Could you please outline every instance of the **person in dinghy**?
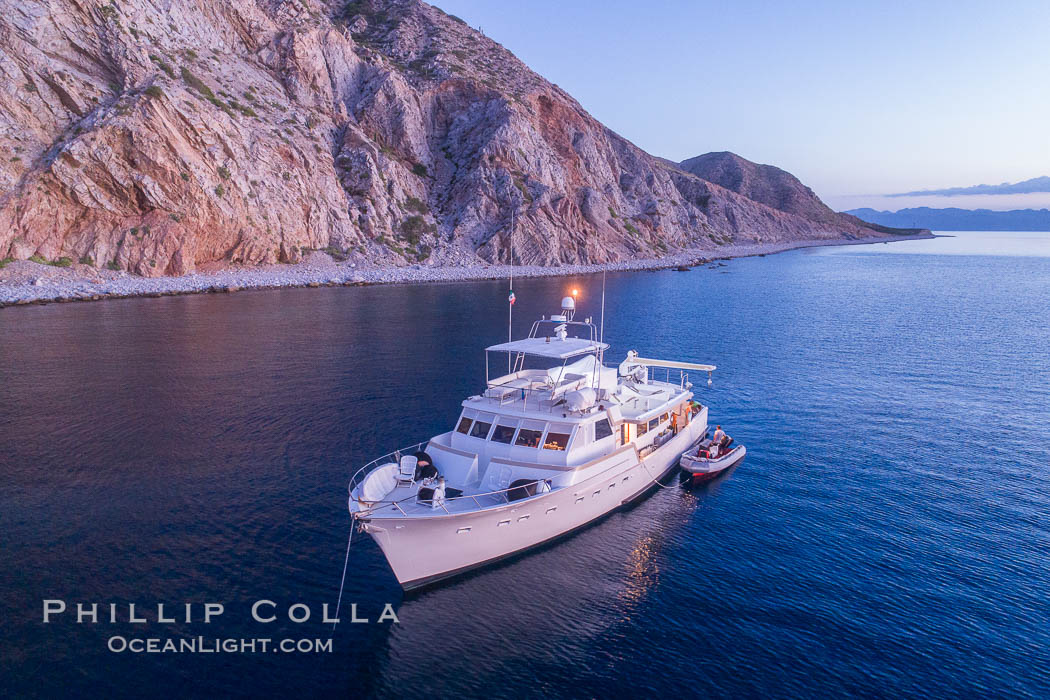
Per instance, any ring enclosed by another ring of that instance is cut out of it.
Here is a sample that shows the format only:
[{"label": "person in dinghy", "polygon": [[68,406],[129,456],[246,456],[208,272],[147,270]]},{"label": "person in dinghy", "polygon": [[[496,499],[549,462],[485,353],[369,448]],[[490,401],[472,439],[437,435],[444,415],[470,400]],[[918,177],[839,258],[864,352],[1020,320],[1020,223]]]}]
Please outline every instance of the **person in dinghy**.
[{"label": "person in dinghy", "polygon": [[725,453],[734,440],[724,432],[720,425],[716,425],[716,430],[712,438],[712,447],[716,452],[710,456],[715,457],[720,453]]}]

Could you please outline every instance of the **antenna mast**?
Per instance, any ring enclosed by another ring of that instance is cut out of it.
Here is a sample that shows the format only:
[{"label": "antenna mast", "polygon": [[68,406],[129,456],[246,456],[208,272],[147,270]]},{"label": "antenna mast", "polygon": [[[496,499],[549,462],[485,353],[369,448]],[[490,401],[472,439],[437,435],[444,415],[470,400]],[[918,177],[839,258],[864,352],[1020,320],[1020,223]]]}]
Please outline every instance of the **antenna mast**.
[{"label": "antenna mast", "polygon": [[[512,212],[511,228],[509,236],[509,250],[508,263],[510,267],[509,281],[508,310],[508,342],[513,342],[513,337],[512,325],[513,307],[515,300],[515,296],[513,292],[513,238],[516,221],[516,210]],[[511,353],[508,353],[508,374],[510,374],[512,369],[511,360]]]},{"label": "antenna mast", "polygon": [[[604,325],[605,303],[606,271],[603,270],[602,296],[601,301],[600,337],[600,343],[604,343]],[[600,362],[603,362],[604,358],[604,349],[601,352]]]},{"label": "antenna mast", "polygon": [[[513,295],[513,264],[510,265],[509,288],[510,296],[508,308],[508,342],[513,341],[512,332],[512,325]],[[513,261],[513,242],[511,238],[510,249],[510,254],[509,259]]]}]

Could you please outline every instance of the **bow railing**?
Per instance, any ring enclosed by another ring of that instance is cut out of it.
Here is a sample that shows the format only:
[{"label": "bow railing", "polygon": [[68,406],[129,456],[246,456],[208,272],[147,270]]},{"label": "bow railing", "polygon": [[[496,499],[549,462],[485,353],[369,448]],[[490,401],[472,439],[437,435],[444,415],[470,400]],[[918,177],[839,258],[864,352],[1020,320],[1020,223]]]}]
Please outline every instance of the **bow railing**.
[{"label": "bow railing", "polygon": [[430,441],[428,440],[416,444],[401,448],[377,458],[366,464],[356,471],[351,478],[348,487],[348,492],[351,493],[364,479],[373,469],[383,464],[389,463],[400,464],[400,460],[402,456],[414,454],[416,452],[423,451]]},{"label": "bow railing", "polygon": [[[446,497],[438,506],[448,515],[454,510],[464,511],[455,507],[471,501],[478,510],[524,500],[550,491],[552,484],[551,479],[537,479],[529,484],[512,486],[487,492]],[[402,456],[424,450],[430,441],[426,441],[401,448],[373,460],[357,470],[351,478],[348,488],[349,497],[351,501],[355,500],[353,492],[356,487],[361,484],[370,472],[381,465],[389,463],[398,464]],[[384,507],[393,507],[407,518],[409,515],[401,505],[418,500],[418,492],[397,500],[357,501],[363,507],[355,513],[355,518]],[[530,493],[524,498],[510,499],[510,493],[524,491],[541,483],[546,484],[546,491]]]}]

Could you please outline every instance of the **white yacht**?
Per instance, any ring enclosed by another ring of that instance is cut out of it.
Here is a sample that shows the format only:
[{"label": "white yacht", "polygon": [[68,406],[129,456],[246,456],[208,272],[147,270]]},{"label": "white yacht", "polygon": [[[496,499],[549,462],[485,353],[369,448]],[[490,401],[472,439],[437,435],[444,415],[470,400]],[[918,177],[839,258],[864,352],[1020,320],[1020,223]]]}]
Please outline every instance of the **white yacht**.
[{"label": "white yacht", "polygon": [[[678,464],[680,456],[707,434],[708,408],[693,400],[689,372],[707,373],[708,383],[715,366],[644,358],[631,351],[617,369],[602,364],[606,348],[591,320],[575,321],[575,298],[563,298],[561,313],[535,322],[528,337],[486,348],[486,388],[462,402],[462,413],[450,431],[377,459],[361,468],[350,481],[349,507],[353,520],[378,543],[404,590],[418,588],[535,547],[582,527],[641,496]],[[507,372],[493,378],[491,370],[506,363]]]}]

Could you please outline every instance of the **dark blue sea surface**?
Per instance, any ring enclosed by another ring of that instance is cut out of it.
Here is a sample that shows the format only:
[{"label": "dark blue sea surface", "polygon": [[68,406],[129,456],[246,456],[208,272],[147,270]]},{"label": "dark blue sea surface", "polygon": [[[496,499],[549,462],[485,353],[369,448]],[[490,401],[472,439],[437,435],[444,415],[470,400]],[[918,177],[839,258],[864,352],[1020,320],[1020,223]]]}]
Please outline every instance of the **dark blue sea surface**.
[{"label": "dark blue sea surface", "polygon": [[[712,418],[749,449],[744,464],[710,486],[689,490],[672,479],[640,504],[539,552],[406,599],[371,539],[356,536],[331,653],[117,653],[106,650],[110,637],[329,639],[320,605],[336,601],[348,534],[346,482],[356,467],[378,455],[452,427],[460,399],[479,390],[484,377],[483,346],[506,340],[506,282],[291,290],[4,309],[0,314],[0,694],[6,696],[140,696],[524,697],[709,696],[1050,697],[1050,236],[968,233],[932,241],[806,250],[691,270],[609,275],[605,334],[615,363],[631,348],[645,355],[717,364],[713,388],[693,378]],[[574,285],[581,290],[581,315],[598,315],[601,277],[516,280],[515,326],[520,334]],[[224,602],[225,613],[211,622],[156,623],[156,606]],[[248,609],[259,598],[276,602],[279,622],[256,624]],[[99,624],[75,623],[75,602],[101,603]],[[42,624],[43,599],[64,599],[72,610]],[[294,625],[285,613],[294,602],[310,605],[311,620]],[[129,601],[146,608],[147,625],[126,622]],[[389,601],[401,623],[375,622]],[[348,602],[371,624],[348,624]],[[123,604],[118,623],[108,624],[108,603]]]}]

